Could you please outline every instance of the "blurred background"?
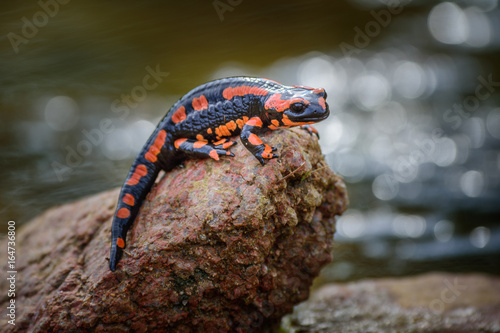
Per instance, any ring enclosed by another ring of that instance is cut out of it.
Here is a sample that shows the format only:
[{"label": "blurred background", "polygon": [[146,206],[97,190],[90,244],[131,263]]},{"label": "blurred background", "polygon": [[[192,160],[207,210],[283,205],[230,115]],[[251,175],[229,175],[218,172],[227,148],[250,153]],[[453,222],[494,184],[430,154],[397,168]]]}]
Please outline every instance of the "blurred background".
[{"label": "blurred background", "polygon": [[290,85],[295,84],[326,88],[332,116],[318,126],[321,145],[330,167],[345,178],[351,201],[350,209],[339,219],[333,263],[324,269],[318,283],[353,280],[367,277],[407,275],[430,271],[483,272],[500,275],[500,10],[497,0],[468,0],[449,2],[426,0],[403,1],[347,0],[276,1],[222,0],[201,2],[129,1],[28,0],[1,3],[0,86],[0,232],[5,235],[9,219],[21,225],[50,207],[122,185],[133,159],[159,121],[174,102],[191,89],[211,79],[235,75],[264,76]]}]

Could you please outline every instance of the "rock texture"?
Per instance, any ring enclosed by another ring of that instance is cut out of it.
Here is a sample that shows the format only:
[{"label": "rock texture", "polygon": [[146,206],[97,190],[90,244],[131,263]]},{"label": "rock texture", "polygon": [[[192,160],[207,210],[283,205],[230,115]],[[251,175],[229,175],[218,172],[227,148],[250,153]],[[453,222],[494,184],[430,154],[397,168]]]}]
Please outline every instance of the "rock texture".
[{"label": "rock texture", "polygon": [[293,314],[285,317],[281,326],[288,332],[350,332],[354,333],[377,332],[418,332],[439,333],[500,332],[500,278],[476,274],[451,274],[434,273],[419,276],[396,279],[382,279],[344,284],[332,284],[324,286],[314,292],[310,300],[296,307]]},{"label": "rock texture", "polygon": [[[128,236],[127,251],[114,274],[108,268],[111,220],[118,194],[117,189],[49,210],[17,232],[17,247],[16,326],[2,325],[0,331],[61,332],[147,332],[191,332],[260,331],[277,323],[294,305],[307,298],[310,284],[322,266],[330,261],[334,229],[334,217],[346,210],[347,196],[344,183],[326,166],[316,139],[300,129],[273,132],[264,136],[265,141],[277,147],[281,157],[263,167],[240,144],[234,148],[235,158],[224,158],[219,161],[193,160],[165,175],[152,190]],[[0,282],[0,302],[3,309],[7,306],[8,281],[3,278]],[[0,258],[6,258],[6,240],[0,244]]]}]

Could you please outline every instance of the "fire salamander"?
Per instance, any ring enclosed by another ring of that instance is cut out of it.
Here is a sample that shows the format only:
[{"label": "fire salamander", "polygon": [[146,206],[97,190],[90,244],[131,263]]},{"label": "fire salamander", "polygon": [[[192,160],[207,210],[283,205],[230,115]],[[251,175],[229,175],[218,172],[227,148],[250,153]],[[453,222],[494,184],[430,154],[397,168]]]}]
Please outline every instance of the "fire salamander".
[{"label": "fire salamander", "polygon": [[327,95],[324,89],[317,89],[304,86],[286,86],[268,79],[245,77],[231,77],[217,80],[204,84],[192,90],[173,105],[144,146],[134,162],[122,188],[112,225],[112,239],[109,268],[114,272],[126,245],[126,234],[138,213],[142,203],[155,181],[160,170],[170,171],[188,157],[202,158],[209,157],[217,161],[222,156],[235,156],[227,149],[237,143],[228,138],[239,135],[242,143],[258,160],[263,165],[270,159],[277,158],[276,149],[263,142],[257,135],[263,131],[300,126],[317,135],[316,130],[309,125],[325,119],[329,116],[329,109],[326,100]]}]

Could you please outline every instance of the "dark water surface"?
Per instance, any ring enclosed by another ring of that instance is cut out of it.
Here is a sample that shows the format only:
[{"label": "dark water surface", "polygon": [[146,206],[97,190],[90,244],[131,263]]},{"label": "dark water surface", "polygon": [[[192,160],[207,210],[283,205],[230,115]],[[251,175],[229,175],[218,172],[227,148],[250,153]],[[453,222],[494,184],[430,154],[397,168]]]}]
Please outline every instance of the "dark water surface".
[{"label": "dark water surface", "polygon": [[405,275],[435,270],[500,273],[500,10],[497,0],[444,2],[434,1],[270,1],[167,2],[163,1],[48,1],[19,1],[0,4],[1,39],[0,50],[0,214],[1,232],[5,233],[9,219],[21,225],[48,208],[121,185],[136,154],[167,109],[187,91],[211,79],[234,75],[264,76],[289,84],[301,84],[326,88],[332,116],[320,125],[321,145],[331,167],[346,179],[351,199],[351,208],[339,221],[334,262],[324,270],[320,281],[349,280],[370,276]]}]

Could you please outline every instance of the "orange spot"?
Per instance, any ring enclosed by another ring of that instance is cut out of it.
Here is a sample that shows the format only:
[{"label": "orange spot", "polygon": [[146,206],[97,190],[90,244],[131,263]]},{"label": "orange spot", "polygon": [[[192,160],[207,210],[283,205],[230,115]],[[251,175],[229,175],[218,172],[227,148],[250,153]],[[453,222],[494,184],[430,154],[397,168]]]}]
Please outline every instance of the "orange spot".
[{"label": "orange spot", "polygon": [[209,156],[215,160],[219,160],[219,157],[216,151],[217,150],[211,150],[209,154]]},{"label": "orange spot", "polygon": [[194,141],[193,148],[200,148],[206,145],[208,143],[205,141],[196,141],[195,143]]},{"label": "orange spot", "polygon": [[148,151],[145,155],[145,158],[149,161],[153,163],[157,161],[157,156],[149,152]]},{"label": "orange spot", "polygon": [[208,106],[208,102],[205,96],[203,95],[201,95],[201,96],[197,98],[193,98],[192,105],[194,110],[199,111],[206,109]]},{"label": "orange spot", "polygon": [[268,128],[272,130],[275,130],[279,128],[279,127],[273,125],[269,125]]},{"label": "orange spot", "polygon": [[265,89],[257,87],[254,87],[242,85],[242,86],[233,87],[229,87],[224,90],[223,93],[223,97],[228,100],[232,99],[235,96],[243,96],[249,94],[263,96],[267,95],[269,92]]},{"label": "orange spot", "polygon": [[225,125],[221,125],[220,127],[219,125],[220,134],[221,132],[222,136],[231,136],[231,134],[229,130]]},{"label": "orange spot", "polygon": [[163,145],[165,141],[167,133],[165,130],[160,130],[157,137],[155,141],[155,143],[159,142]]},{"label": "orange spot", "polygon": [[138,165],[136,169],[136,173],[138,173],[141,177],[147,175],[147,169],[146,165],[142,164]]},{"label": "orange spot", "polygon": [[265,144],[265,148],[263,152],[261,154],[262,157],[270,159],[273,157],[272,150],[272,149],[269,145]]},{"label": "orange spot", "polygon": [[122,238],[118,238],[117,241],[117,243],[116,243],[118,247],[123,248],[125,247],[125,243],[123,239]]},{"label": "orange spot", "polygon": [[127,208],[122,208],[120,209],[119,209],[116,216],[119,218],[124,219],[129,217],[130,215],[130,210]]},{"label": "orange spot", "polygon": [[223,149],[226,149],[232,146],[233,144],[233,142],[226,142],[228,143],[224,143],[222,146]]},{"label": "orange spot", "polygon": [[226,142],[226,139],[222,139],[220,140],[215,142],[212,144],[216,146],[222,144]]},{"label": "orange spot", "polygon": [[252,126],[262,127],[263,124],[262,123],[261,119],[258,117],[254,117],[252,118],[246,122],[247,125]]},{"label": "orange spot", "polygon": [[219,128],[215,128],[215,130],[217,138],[220,138],[222,136],[221,132]]},{"label": "orange spot", "polygon": [[294,124],[294,122],[289,119],[285,114],[282,119],[283,124],[289,126],[295,125]]},{"label": "orange spot", "polygon": [[311,103],[309,101],[302,98],[295,98],[290,100],[290,104],[298,102],[301,102],[308,105]]},{"label": "orange spot", "polygon": [[226,124],[226,125],[228,129],[232,131],[236,130],[237,126],[235,122],[233,121],[231,121]]},{"label": "orange spot", "polygon": [[318,102],[320,106],[324,109],[326,109],[326,102],[324,98],[322,97],[320,97]]},{"label": "orange spot", "polygon": [[135,204],[135,199],[131,194],[127,193],[128,194],[125,194],[121,201],[130,206],[134,206]]},{"label": "orange spot", "polygon": [[158,155],[160,151],[160,150],[157,146],[153,145],[152,145],[149,150],[149,152],[155,155]]},{"label": "orange spot", "polygon": [[279,127],[279,121],[275,119],[274,119],[272,120],[271,121],[271,122],[274,126]]},{"label": "orange spot", "polygon": [[262,140],[256,135],[252,133],[251,133],[248,138],[248,140],[251,144],[255,146],[263,144]]},{"label": "orange spot", "polygon": [[196,137],[197,140],[202,141],[206,141],[204,137],[202,136],[204,135],[198,134]]},{"label": "orange spot", "polygon": [[175,111],[171,118],[173,122],[177,124],[178,123],[186,119],[185,107],[183,106],[181,106]]},{"label": "orange spot", "polygon": [[141,164],[137,166],[134,172],[127,182],[127,185],[137,185],[142,177],[146,175],[147,175],[147,169],[146,165],[142,164]]},{"label": "orange spot", "polygon": [[211,128],[209,128],[208,130],[207,128],[207,133],[210,134],[214,133],[213,132]]},{"label": "orange spot", "polygon": [[282,112],[289,108],[290,104],[290,100],[285,100],[281,99],[281,94],[277,93],[275,94],[274,94],[266,101],[265,106],[266,109],[274,109],[275,111]]},{"label": "orange spot", "polygon": [[243,128],[244,124],[243,120],[241,119],[237,119],[236,122],[237,124],[240,129]]},{"label": "orange spot", "polygon": [[292,126],[305,125],[312,124],[315,122],[294,122],[287,117],[289,116],[283,115],[282,121],[284,125],[288,126]]},{"label": "orange spot", "polygon": [[244,123],[248,122],[248,118],[249,119],[247,116],[243,116],[242,118]]},{"label": "orange spot", "polygon": [[154,142],[150,147],[148,151],[145,155],[145,157],[148,161],[153,162],[153,163],[157,161],[157,156],[160,152],[162,147],[165,143],[166,138],[166,134],[167,134],[165,130],[160,130]]},{"label": "orange spot", "polygon": [[186,141],[188,140],[185,138],[181,138],[183,139],[179,139],[174,142],[174,146],[178,149],[179,149],[180,145]]}]

